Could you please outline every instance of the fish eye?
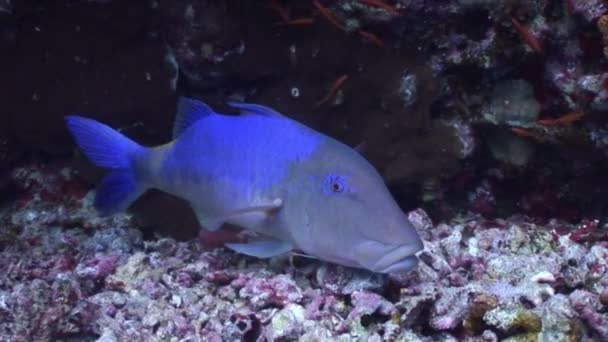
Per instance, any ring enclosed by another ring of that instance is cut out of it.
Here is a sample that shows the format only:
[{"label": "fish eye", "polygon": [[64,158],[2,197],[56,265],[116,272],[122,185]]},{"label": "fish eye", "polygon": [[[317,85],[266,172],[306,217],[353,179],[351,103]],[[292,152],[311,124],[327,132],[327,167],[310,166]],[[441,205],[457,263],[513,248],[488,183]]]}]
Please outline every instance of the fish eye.
[{"label": "fish eye", "polygon": [[334,174],[330,174],[324,181],[324,192],[327,194],[337,194],[346,192],[350,189],[347,184],[347,177],[339,176]]},{"label": "fish eye", "polygon": [[332,192],[339,193],[343,192],[344,188],[344,185],[339,182],[335,181],[331,184],[331,188]]}]

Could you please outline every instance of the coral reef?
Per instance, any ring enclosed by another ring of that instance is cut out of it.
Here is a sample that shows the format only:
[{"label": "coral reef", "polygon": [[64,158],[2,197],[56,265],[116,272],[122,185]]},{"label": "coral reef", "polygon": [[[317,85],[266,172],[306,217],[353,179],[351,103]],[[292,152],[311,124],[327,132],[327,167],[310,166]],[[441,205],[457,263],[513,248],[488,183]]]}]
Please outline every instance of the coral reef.
[{"label": "coral reef", "polygon": [[[608,229],[607,219],[608,165],[608,5],[602,0],[528,1],[514,0],[453,0],[225,1],[207,0],[147,1],[66,1],[0,0],[0,67],[4,120],[0,127],[0,270],[0,340],[165,341],[361,340],[454,341],[608,341]],[[378,169],[426,243],[418,266],[411,272],[383,277],[291,255],[264,261],[237,255],[217,246],[237,233],[228,230],[199,236],[195,217],[183,202],[154,192],[139,201],[130,213],[101,219],[92,208],[92,186],[100,172],[84,165],[63,125],[63,115],[75,112],[94,117],[149,145],[167,143],[177,94],[200,97],[221,110],[227,98],[262,103],[352,146],[365,142],[362,152]]]},{"label": "coral reef", "polygon": [[235,254],[223,248],[204,248],[196,239],[182,243],[168,237],[144,240],[128,214],[97,219],[91,206],[93,191],[84,191],[72,170],[60,167],[29,165],[14,170],[12,181],[21,189],[22,199],[3,210],[0,261],[5,272],[0,276],[0,339],[13,341],[71,339],[108,341],[119,340],[294,340],[429,340],[446,339],[472,341],[492,339],[560,341],[606,339],[608,316],[605,311],[608,286],[608,239],[582,238],[580,231],[598,228],[591,221],[577,226],[560,221],[539,226],[524,217],[513,217],[503,220],[488,220],[472,214],[434,225],[421,208],[408,214],[426,243],[419,266],[409,273],[383,276],[297,257],[280,257],[267,261]]}]

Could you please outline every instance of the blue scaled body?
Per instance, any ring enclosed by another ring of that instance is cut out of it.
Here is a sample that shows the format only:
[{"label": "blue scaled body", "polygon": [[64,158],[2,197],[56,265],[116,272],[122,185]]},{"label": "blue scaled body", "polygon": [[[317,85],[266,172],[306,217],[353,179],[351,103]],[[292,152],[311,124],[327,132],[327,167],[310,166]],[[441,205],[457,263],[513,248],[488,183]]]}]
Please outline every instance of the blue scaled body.
[{"label": "blue scaled body", "polygon": [[238,252],[259,257],[269,257],[298,250],[323,260],[382,273],[408,270],[417,264],[415,253],[422,249],[422,244],[415,230],[393,199],[379,174],[366,160],[350,147],[305,126],[265,106],[240,103],[228,103],[242,112],[239,116],[218,114],[199,100],[180,98],[173,141],[157,147],[143,147],[102,123],[76,116],[66,116],[66,122],[83,153],[95,164],[111,171],[98,187],[95,204],[101,214],[107,215],[124,210],[147,189],[155,188],[185,199],[190,203],[203,229],[216,230],[224,223],[230,223],[257,233],[257,238],[245,243],[230,243],[225,246]]}]

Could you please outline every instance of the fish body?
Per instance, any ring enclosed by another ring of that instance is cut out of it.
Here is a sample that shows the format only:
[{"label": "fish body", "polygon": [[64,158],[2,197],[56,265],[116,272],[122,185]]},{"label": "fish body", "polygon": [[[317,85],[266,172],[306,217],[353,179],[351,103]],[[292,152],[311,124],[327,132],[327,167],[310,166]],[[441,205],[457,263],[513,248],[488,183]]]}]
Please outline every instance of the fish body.
[{"label": "fish body", "polygon": [[417,264],[415,253],[422,249],[422,243],[412,225],[393,199],[377,171],[358,152],[335,140],[266,107],[254,104],[228,103],[241,111],[241,116],[217,114],[201,101],[180,98],[173,142],[156,147],[142,147],[106,125],[79,116],[67,116],[66,122],[82,151],[94,164],[111,170],[97,190],[95,205],[101,214],[107,215],[124,210],[147,189],[155,188],[185,199],[189,202],[203,228],[214,232],[227,222],[255,232],[260,238],[246,243],[229,243],[225,246],[241,253],[264,258],[298,250],[323,260],[382,273],[409,270]]}]

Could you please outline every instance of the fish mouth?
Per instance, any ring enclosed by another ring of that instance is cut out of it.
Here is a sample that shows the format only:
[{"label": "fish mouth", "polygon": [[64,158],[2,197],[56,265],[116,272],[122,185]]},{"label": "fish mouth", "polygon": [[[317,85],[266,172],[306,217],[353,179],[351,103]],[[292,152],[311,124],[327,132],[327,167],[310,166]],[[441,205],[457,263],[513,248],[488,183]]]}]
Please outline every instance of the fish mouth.
[{"label": "fish mouth", "polygon": [[400,272],[408,271],[417,265],[418,259],[414,254],[420,250],[415,244],[413,245],[404,245],[398,246],[391,250],[373,265],[372,268],[375,272],[383,273]]}]

